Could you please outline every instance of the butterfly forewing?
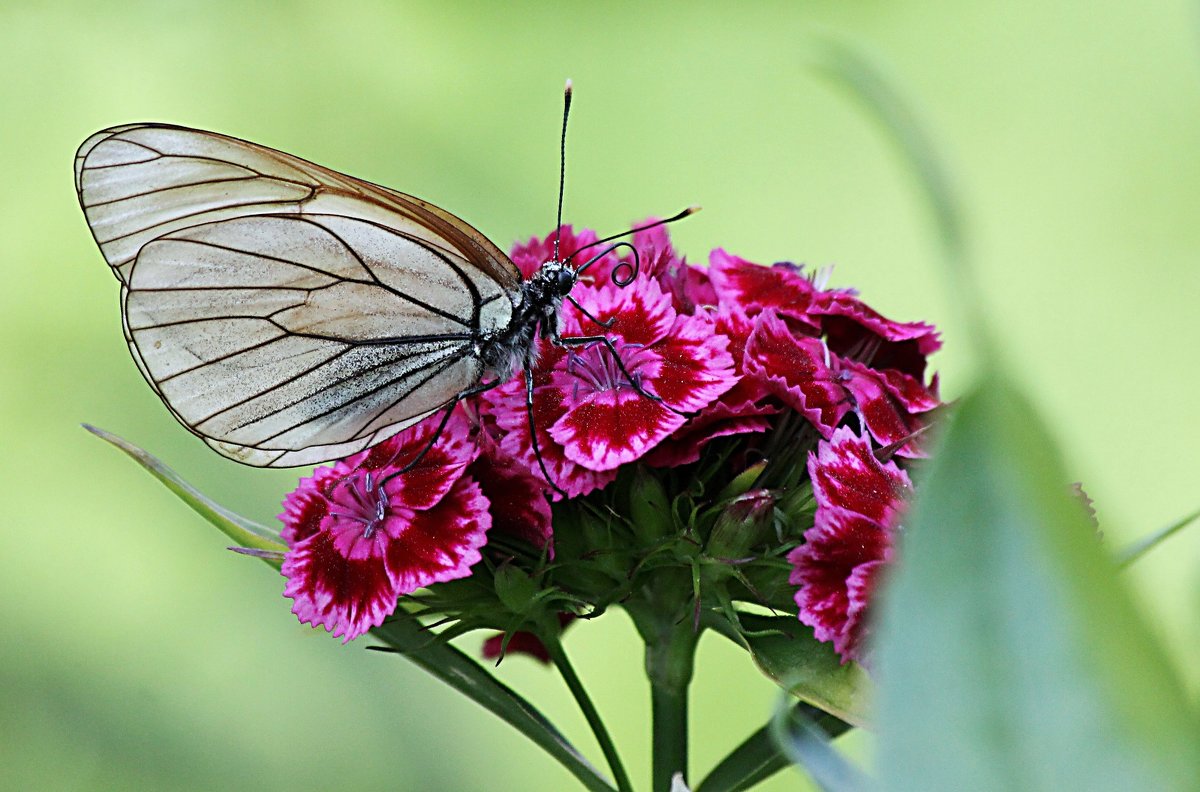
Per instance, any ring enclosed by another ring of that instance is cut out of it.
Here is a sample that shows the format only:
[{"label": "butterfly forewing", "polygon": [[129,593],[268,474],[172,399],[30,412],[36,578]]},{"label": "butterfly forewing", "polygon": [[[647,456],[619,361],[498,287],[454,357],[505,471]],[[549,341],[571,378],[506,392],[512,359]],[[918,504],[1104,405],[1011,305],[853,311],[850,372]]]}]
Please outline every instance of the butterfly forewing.
[{"label": "butterfly forewing", "polygon": [[86,140],[76,159],[76,181],[83,209],[102,252],[121,281],[125,334],[140,370],[179,420],[224,455],[255,466],[289,466],[316,463],[365,449],[449,403],[480,380],[479,341],[509,325],[521,282],[518,271],[500,251],[466,223],[422,201],[244,141],[182,128],[140,125],[109,129]]}]

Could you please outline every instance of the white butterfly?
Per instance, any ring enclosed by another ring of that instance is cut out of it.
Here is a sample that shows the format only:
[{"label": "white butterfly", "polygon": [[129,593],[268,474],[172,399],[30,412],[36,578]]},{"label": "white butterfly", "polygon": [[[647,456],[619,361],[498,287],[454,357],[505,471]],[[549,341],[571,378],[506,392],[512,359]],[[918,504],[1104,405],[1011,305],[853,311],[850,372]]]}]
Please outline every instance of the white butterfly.
[{"label": "white butterfly", "polygon": [[558,311],[583,269],[555,257],[526,281],[505,254],[468,223],[418,198],[359,180],[275,150],[215,133],[159,124],[137,124],[107,129],[86,139],[75,157],[75,180],[80,203],[98,245],[120,282],[124,333],[140,371],[180,422],[221,454],[252,466],[282,467],[312,464],[356,453],[466,396],[503,382],[523,366],[528,374],[538,332],[559,344],[605,342],[605,338],[559,339]]}]

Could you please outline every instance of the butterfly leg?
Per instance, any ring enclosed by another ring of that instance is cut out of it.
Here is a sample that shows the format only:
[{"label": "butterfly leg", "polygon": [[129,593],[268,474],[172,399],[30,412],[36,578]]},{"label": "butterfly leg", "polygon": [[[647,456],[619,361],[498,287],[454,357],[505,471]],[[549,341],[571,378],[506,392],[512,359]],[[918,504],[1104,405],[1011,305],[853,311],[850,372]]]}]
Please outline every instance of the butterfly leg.
[{"label": "butterfly leg", "polygon": [[526,397],[526,406],[532,449],[543,477],[550,486],[564,497],[570,496],[554,482],[547,469],[541,453],[537,435],[533,398],[534,394],[534,378],[533,371],[534,365],[532,346],[526,353],[523,367]]},{"label": "butterfly leg", "polygon": [[[378,486],[382,486],[396,477],[413,469],[436,444],[444,430],[455,407],[464,399],[483,393],[496,387],[502,383],[498,379],[487,383],[482,383],[463,390],[447,403],[440,420],[435,430],[428,441],[417,455],[397,470],[381,479]],[[395,464],[399,451],[397,451],[383,467],[388,467]]]},{"label": "butterfly leg", "polygon": [[611,340],[608,336],[598,335],[596,336],[580,336],[564,338],[560,337],[552,337],[551,342],[560,347],[567,348],[590,345],[596,343],[602,343],[612,357],[619,370],[634,391],[645,398],[660,404],[666,409],[679,415],[686,415],[686,414],[664,403],[661,397],[646,391],[639,382],[628,370]]}]

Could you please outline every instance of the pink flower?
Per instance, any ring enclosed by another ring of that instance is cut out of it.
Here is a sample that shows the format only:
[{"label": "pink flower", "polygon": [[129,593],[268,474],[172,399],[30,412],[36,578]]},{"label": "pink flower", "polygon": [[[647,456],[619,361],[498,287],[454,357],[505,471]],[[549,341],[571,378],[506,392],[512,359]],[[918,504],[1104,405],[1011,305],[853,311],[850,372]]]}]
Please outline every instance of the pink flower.
[{"label": "pink flower", "polygon": [[810,326],[814,335],[820,327],[819,322],[808,314],[817,294],[817,290],[809,278],[804,275],[801,268],[786,262],[777,263],[769,267],[753,263],[717,248],[710,255],[709,274],[723,304],[735,307],[750,317],[766,310],[772,310],[778,315]]},{"label": "pink flower", "polygon": [[809,455],[808,468],[817,505],[814,526],[804,533],[805,543],[790,553],[787,560],[794,566],[789,581],[800,588],[795,595],[800,621],[812,627],[818,640],[831,641],[844,662],[864,660],[869,606],[881,569],[892,559],[894,538],[912,490],[908,475],[893,462],[881,462],[875,457],[870,440],[845,427],[835,430],[831,440],[819,442],[817,453]]},{"label": "pink flower", "polygon": [[893,369],[917,378],[923,377],[926,358],[942,346],[935,328],[931,325],[921,322],[902,323],[884,317],[861,301],[853,290],[831,290],[818,293],[809,311],[810,318],[817,319],[831,350],[840,355],[858,360],[877,369]]},{"label": "pink flower", "polygon": [[755,317],[755,327],[746,345],[746,370],[749,376],[759,381],[787,405],[804,415],[825,438],[829,438],[849,412],[853,412],[864,427],[883,445],[904,442],[898,453],[903,456],[923,456],[919,438],[905,441],[923,428],[924,423],[918,416],[937,407],[940,403],[933,388],[927,388],[910,375],[898,370],[879,370],[835,355],[822,339],[805,335],[797,335],[772,311],[766,311]]},{"label": "pink flower", "polygon": [[465,577],[479,558],[492,520],[487,499],[475,479],[465,472],[478,453],[465,419],[456,412],[434,446],[411,471],[393,475],[426,446],[441,416],[420,423],[367,451],[315,471],[284,499],[283,536],[290,546],[281,570],[288,581],[283,595],[294,599],[292,611],[303,622],[322,626],[346,642],[378,625],[395,610],[398,597],[436,582]]},{"label": "pink flower", "polygon": [[[641,274],[657,281],[664,292],[670,295],[677,312],[694,315],[702,306],[716,306],[717,296],[707,271],[688,264],[682,255],[677,254],[670,240],[667,226],[657,226],[634,234],[630,241],[638,253]],[[625,251],[620,258],[628,265],[632,264],[633,256]],[[634,225],[641,226],[656,222],[658,218],[651,217]],[[592,282],[601,283],[605,280],[597,275]],[[605,278],[610,277],[610,271],[605,271]]]},{"label": "pink flower", "polygon": [[[615,468],[640,458],[685,422],[685,414],[701,410],[737,382],[725,337],[716,333],[708,317],[680,315],[656,281],[641,277],[623,289],[610,283],[597,287],[578,286],[572,295],[599,322],[614,321],[609,329],[599,327],[570,306],[563,306],[563,337],[603,334],[610,339],[625,372],[602,342],[567,350],[547,349],[535,373],[534,405],[541,453],[556,484],[574,497],[608,483]],[[487,394],[496,423],[503,432],[501,449],[536,470],[531,447],[523,383],[516,379]],[[638,392],[638,388],[658,398],[654,400]]]},{"label": "pink flower", "polygon": [[757,319],[751,320],[735,308],[721,307],[713,316],[715,331],[730,340],[728,350],[733,360],[738,381],[698,414],[693,416],[647,456],[646,463],[656,467],[673,467],[698,461],[704,446],[716,438],[742,434],[764,432],[770,429],[773,416],[782,411],[778,401],[772,398],[770,390],[756,377],[748,376],[746,346]]},{"label": "pink flower", "polygon": [[481,455],[467,471],[477,481],[489,503],[492,520],[492,532],[498,531],[520,538],[540,550],[551,545],[552,536],[551,507],[545,496],[547,487],[538,470],[524,468],[520,463],[496,449],[492,455]]}]

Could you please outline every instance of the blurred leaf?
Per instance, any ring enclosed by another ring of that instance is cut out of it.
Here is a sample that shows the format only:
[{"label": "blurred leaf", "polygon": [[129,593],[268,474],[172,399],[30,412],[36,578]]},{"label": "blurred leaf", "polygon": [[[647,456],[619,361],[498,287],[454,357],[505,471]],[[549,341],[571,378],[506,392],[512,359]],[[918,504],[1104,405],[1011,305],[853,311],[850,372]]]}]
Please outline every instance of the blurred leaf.
[{"label": "blurred leaf", "polygon": [[[869,112],[898,151],[924,194],[931,209],[950,277],[956,281],[967,280],[972,274],[966,268],[967,253],[962,206],[954,178],[910,99],[904,95],[886,69],[876,63],[862,50],[837,39],[827,37],[816,40],[812,66],[843,88]],[[959,288],[957,293],[975,296],[978,290],[971,288]]]},{"label": "blurred leaf", "polygon": [[964,400],[919,490],[900,548],[901,561],[883,592],[878,633],[878,764],[881,787],[888,790],[1200,790],[1200,744],[1195,713],[1162,650],[1134,608],[1077,502],[1067,493],[1065,474],[1041,423],[1025,400],[996,376]]},{"label": "blurred leaf", "polygon": [[610,792],[613,788],[574,746],[532,705],[465,654],[426,629],[413,614],[399,610],[382,625],[372,630],[372,634],[387,643],[389,648],[373,647],[401,655],[465,695],[515,728],[554,758],[576,777],[586,789],[602,792]]},{"label": "blurred leaf", "polygon": [[825,792],[860,792],[868,787],[868,779],[830,744],[829,737],[809,716],[805,708],[788,706],[786,701],[778,707],[770,726],[771,733],[776,743],[792,763],[803,768],[814,782]]},{"label": "blurred leaf", "polygon": [[1159,544],[1200,517],[1200,511],[1197,511],[1145,538],[1124,549],[1117,553],[1117,563],[1123,568],[1130,565]]},{"label": "blurred leaf", "polygon": [[201,516],[219,529],[240,546],[268,551],[284,551],[286,547],[277,532],[266,526],[248,519],[217,504],[185,481],[163,462],[147,452],[120,437],[87,424],[82,424],[85,429],[118,448],[132,458]]},{"label": "blurred leaf", "polygon": [[748,644],[755,662],[763,673],[799,699],[854,725],[866,724],[872,682],[858,665],[851,663],[843,665],[830,644],[817,641],[809,628],[790,616],[768,616],[740,613],[738,617],[746,633],[739,637],[726,620],[714,620],[709,626],[736,642]]},{"label": "blurred leaf", "polygon": [[[782,752],[773,732],[774,719],[754,733],[715,766],[696,789],[696,792],[720,792],[749,789],[793,763]],[[799,703],[793,708],[806,711],[806,717],[830,739],[838,736],[852,728],[848,723],[803,703]]]}]

